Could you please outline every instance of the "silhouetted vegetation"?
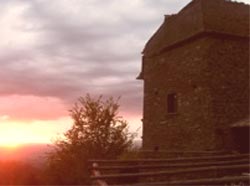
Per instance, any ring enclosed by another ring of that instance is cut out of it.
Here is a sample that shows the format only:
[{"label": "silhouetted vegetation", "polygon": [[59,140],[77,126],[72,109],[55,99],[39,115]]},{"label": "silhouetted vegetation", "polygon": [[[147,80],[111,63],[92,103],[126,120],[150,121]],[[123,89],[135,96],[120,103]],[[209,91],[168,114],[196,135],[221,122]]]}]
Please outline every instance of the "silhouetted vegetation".
[{"label": "silhouetted vegetation", "polygon": [[70,112],[71,116],[74,121],[72,128],[65,133],[64,137],[55,143],[55,151],[49,155],[45,173],[48,184],[87,184],[89,175],[87,161],[88,159],[99,158],[105,158],[107,159],[116,158],[131,147],[134,135],[128,132],[127,122],[122,117],[118,115],[119,106],[118,101],[120,99],[115,100],[111,97],[105,101],[101,96],[96,99],[87,95],[84,97],[80,97],[78,101]]}]

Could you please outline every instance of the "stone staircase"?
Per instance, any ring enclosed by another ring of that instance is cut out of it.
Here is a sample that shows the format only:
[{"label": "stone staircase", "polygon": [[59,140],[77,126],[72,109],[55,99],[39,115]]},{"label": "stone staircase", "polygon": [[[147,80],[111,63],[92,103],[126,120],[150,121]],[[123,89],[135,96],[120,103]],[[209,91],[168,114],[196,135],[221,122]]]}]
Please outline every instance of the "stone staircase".
[{"label": "stone staircase", "polygon": [[249,176],[249,154],[219,154],[209,153],[207,154],[193,156],[169,158],[150,158],[123,160],[90,160],[89,162],[91,166],[92,174],[91,178],[93,182],[93,185],[135,185],[139,186],[156,185],[218,185],[243,184],[250,185]]}]

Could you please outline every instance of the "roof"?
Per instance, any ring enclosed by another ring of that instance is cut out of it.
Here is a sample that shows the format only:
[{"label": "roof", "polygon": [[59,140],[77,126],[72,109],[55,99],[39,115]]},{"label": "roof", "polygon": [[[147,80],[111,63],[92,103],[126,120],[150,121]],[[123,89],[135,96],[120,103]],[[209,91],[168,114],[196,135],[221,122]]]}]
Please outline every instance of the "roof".
[{"label": "roof", "polygon": [[165,19],[163,23],[160,27],[147,43],[143,51],[144,55],[148,56],[156,54],[158,51],[170,46],[191,38],[202,33],[217,33],[231,35],[241,37],[249,37],[249,5],[242,3],[233,2],[224,0],[193,0],[178,13],[170,16],[165,16]]}]

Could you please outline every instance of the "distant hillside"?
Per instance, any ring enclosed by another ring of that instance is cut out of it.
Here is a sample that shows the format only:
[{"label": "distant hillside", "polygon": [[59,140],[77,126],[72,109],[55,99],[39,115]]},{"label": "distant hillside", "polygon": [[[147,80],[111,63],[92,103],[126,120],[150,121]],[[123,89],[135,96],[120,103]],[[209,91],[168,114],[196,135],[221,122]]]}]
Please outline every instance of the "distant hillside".
[{"label": "distant hillside", "polygon": [[44,144],[29,144],[27,145],[21,146],[16,148],[12,148],[0,147],[0,161],[20,161],[29,162],[33,164],[40,164],[45,161],[46,154],[52,151],[53,149],[54,148],[50,145]]},{"label": "distant hillside", "polygon": [[[0,161],[19,161],[28,162],[37,165],[41,165],[45,160],[47,152],[48,153],[54,150],[52,145],[42,144],[29,144],[27,145],[21,146],[16,148],[12,148],[0,147]],[[140,140],[135,140],[133,145],[134,147],[139,149],[141,146],[142,141]]]}]

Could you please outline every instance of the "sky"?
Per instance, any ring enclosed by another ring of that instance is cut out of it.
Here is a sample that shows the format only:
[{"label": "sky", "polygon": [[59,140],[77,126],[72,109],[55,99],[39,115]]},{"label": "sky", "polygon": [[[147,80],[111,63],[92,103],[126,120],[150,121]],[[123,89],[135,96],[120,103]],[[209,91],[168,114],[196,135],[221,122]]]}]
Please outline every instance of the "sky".
[{"label": "sky", "polygon": [[[66,0],[0,0],[0,130],[0,146],[6,144],[15,146],[20,143],[50,143],[61,134],[70,128],[73,123],[69,116],[69,110],[80,96],[84,96],[88,93],[93,96],[103,95],[117,97],[121,96],[120,105],[120,113],[129,123],[130,131],[139,131],[140,138],[142,123],[143,81],[136,80],[141,68],[141,51],[148,40],[164,20],[164,15],[176,13],[191,0]],[[240,1],[250,4],[250,0]]]}]

